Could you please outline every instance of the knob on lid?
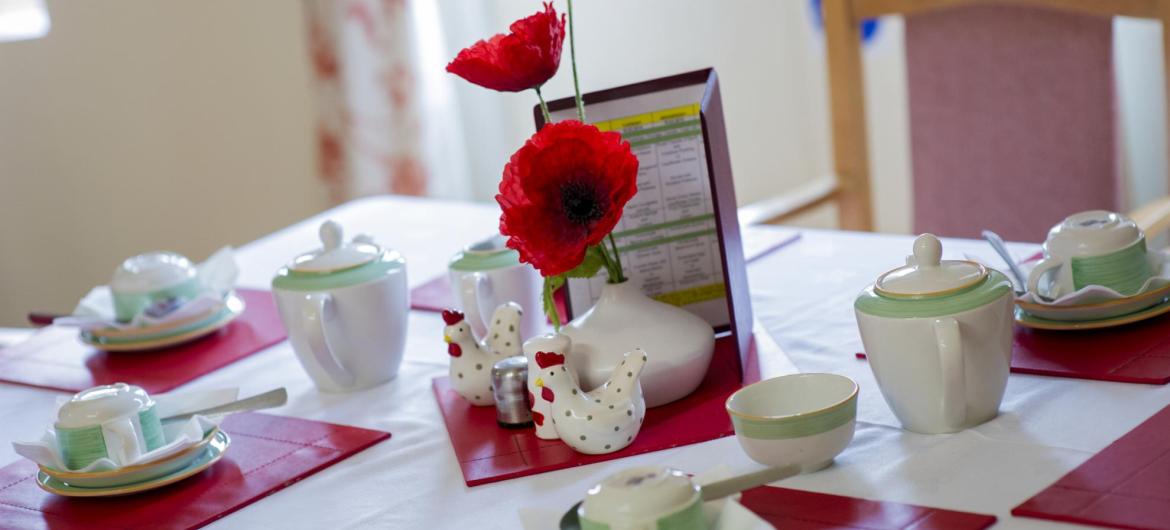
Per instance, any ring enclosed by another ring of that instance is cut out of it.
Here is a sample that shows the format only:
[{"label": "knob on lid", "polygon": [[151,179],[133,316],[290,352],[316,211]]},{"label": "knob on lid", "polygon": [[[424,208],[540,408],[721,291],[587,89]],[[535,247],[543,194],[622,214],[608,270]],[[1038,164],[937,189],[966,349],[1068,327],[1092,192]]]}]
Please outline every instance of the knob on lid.
[{"label": "knob on lid", "polygon": [[941,260],[942,246],[937,237],[931,234],[923,234],[915,240],[913,249],[914,255],[907,258],[907,265],[890,271],[879,277],[875,285],[875,290],[880,295],[897,298],[912,298],[942,296],[962,291],[979,284],[987,277],[987,269],[982,265],[973,261],[957,260]]},{"label": "knob on lid", "polygon": [[325,273],[352,268],[368,263],[376,259],[383,251],[367,237],[358,235],[352,242],[343,242],[343,228],[336,222],[331,219],[322,224],[319,230],[319,236],[322,242],[322,248],[302,255],[295,258],[289,268],[298,272],[319,273]]}]

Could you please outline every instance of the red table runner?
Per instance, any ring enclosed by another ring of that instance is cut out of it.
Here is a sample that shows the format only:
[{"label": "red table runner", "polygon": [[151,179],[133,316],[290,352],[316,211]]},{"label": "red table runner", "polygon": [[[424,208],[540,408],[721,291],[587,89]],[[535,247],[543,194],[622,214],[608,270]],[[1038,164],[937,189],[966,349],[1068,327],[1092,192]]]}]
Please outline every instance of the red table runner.
[{"label": "red table runner", "polygon": [[[1058,331],[1036,330],[1017,325],[1015,330],[1011,371],[1017,373],[1097,380],[1161,385],[1170,382],[1170,315],[1119,327],[1079,331]],[[865,358],[864,354],[858,353],[857,358]]]},{"label": "red table runner", "polygon": [[888,502],[875,501],[842,496],[766,486],[745,490],[739,502],[745,507],[776,527],[788,530],[823,530],[827,529],[886,530],[980,530],[995,524],[997,518],[993,516]]},{"label": "red table runner", "polygon": [[208,336],[173,347],[147,352],[106,353],[94,349],[79,341],[77,329],[51,326],[40,331],[29,340],[0,350],[0,381],[73,392],[99,385],[121,382],[139,385],[149,393],[165,392],[205,374],[255,353],[285,339],[286,335],[270,291],[237,289],[245,304],[244,313],[222,329]]},{"label": "red table runner", "polygon": [[44,492],[35,483],[36,464],[23,459],[0,469],[0,527],[7,528],[59,530],[109,528],[127,529],[144,528],[192,529],[206,525],[390,437],[390,433],[307,420],[254,413],[243,413],[228,417],[221,426],[231,439],[231,444],[221,461],[199,474],[171,485],[134,495],[110,498],[66,498]]},{"label": "red table runner", "polygon": [[587,455],[578,453],[559,440],[542,440],[536,437],[532,428],[506,429],[496,424],[494,407],[474,407],[450,388],[447,377],[434,378],[433,388],[445,421],[455,454],[468,487],[604,461],[706,441],[730,435],[734,432],[723,405],[728,396],[743,385],[760,380],[760,373],[755,342],[751,341],[742,384],[740,376],[734,336],[717,339],[715,353],[705,379],[695,392],[679,401],[647,410],[643,426],[631,445],[620,451],[602,455]]},{"label": "red table runner", "polygon": [[1040,518],[1074,523],[1132,529],[1170,529],[1170,407],[1166,407],[1053,484],[1013,510],[1012,515]]}]

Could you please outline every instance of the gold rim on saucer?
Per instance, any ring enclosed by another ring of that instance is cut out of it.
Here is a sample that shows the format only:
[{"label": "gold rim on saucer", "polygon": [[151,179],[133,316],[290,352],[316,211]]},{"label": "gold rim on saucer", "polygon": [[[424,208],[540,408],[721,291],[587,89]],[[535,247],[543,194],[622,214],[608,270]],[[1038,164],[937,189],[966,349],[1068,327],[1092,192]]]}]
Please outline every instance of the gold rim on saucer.
[{"label": "gold rim on saucer", "polygon": [[166,457],[148,462],[122,467],[116,469],[90,472],[74,472],[49,468],[43,465],[38,465],[39,469],[47,475],[63,482],[68,483],[70,479],[86,479],[115,478],[121,475],[131,473],[170,462],[190,455],[193,451],[203,450],[211,441],[219,431],[218,425],[207,432],[201,440],[189,447]]},{"label": "gold rim on saucer", "polygon": [[231,443],[231,438],[224,432],[219,430],[211,443],[205,450],[215,450],[215,454],[206,461],[195,466],[183,469],[172,474],[153,480],[123,486],[107,488],[84,488],[72,487],[68,489],[60,489],[47,482],[51,480],[57,480],[43,473],[38,473],[36,477],[36,484],[44,491],[57,495],[69,497],[103,497],[127,495],[146,491],[169,485],[193,476],[212,466],[222,459]]},{"label": "gold rim on saucer", "polygon": [[1125,325],[1160,316],[1170,311],[1170,299],[1142,310],[1110,318],[1085,321],[1058,321],[1034,316],[1029,314],[1021,318],[1021,310],[1017,310],[1015,321],[1022,326],[1034,329],[1060,331],[1100,329]]},{"label": "gold rim on saucer", "polygon": [[1086,311],[1111,307],[1117,305],[1131,303],[1138,303],[1142,300],[1157,298],[1163,298],[1170,294],[1170,282],[1163,286],[1137,295],[1088,304],[1066,305],[1056,305],[1016,300],[1016,305],[1031,314],[1039,311],[1050,312],[1058,312],[1067,310]]},{"label": "gold rim on saucer", "polygon": [[244,310],[244,304],[241,297],[238,304],[227,304],[229,311],[222,317],[202,327],[184,333],[146,341],[119,343],[104,343],[84,333],[79,334],[80,340],[85,344],[100,350],[110,352],[133,352],[158,349],[179,344],[199,338],[219,330],[243,314]]},{"label": "gold rim on saucer", "polygon": [[132,338],[148,332],[152,334],[162,333],[170,330],[187,326],[220,312],[236,295],[233,293],[226,296],[223,301],[211,307],[207,311],[182,318],[147,327],[107,327],[90,329],[89,333],[94,337],[107,338]]}]

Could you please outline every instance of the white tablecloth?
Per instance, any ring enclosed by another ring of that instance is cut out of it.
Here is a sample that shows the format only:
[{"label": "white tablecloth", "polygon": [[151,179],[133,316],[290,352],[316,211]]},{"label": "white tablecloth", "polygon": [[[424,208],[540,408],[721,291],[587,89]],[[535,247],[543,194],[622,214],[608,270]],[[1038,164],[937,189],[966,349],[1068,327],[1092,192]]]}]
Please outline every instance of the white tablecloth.
[{"label": "white tablecloth", "polygon": [[[861,348],[850,305],[855,294],[881,272],[902,262],[911,245],[908,237],[806,230],[800,240],[749,266],[756,318],[787,354],[765,344],[763,367],[767,376],[792,371],[791,359],[802,371],[832,371],[852,376],[862,387],[856,440],[829,470],[784,481],[784,486],[884,500],[995,514],[1001,518],[998,528],[1056,528],[1062,525],[1009,516],[1010,509],[1040,490],[1170,402],[1170,388],[1012,375],[1000,418],[979,427],[953,435],[923,436],[902,431],[881,397],[867,366],[852,355]],[[634,464],[668,464],[698,473],[723,464],[737,472],[756,468],[731,438],[472,488],[464,484],[430,387],[431,377],[445,374],[448,359],[441,341],[442,321],[436,313],[412,312],[405,359],[399,377],[389,384],[353,394],[324,394],[314,389],[286,342],[196,380],[181,389],[206,389],[239,385],[244,396],[281,386],[289,388],[290,402],[273,413],[390,431],[392,438],[214,523],[211,528],[518,528],[521,508],[560,510],[574,503],[599,477]],[[273,272],[296,254],[317,245],[316,228],[324,218],[334,218],[352,232],[365,232],[406,255],[411,286],[443,273],[447,259],[464,244],[493,233],[498,219],[494,206],[382,197],[352,202],[237,249],[244,286],[267,287]],[[52,416],[56,392],[0,383],[0,466],[17,459],[8,442],[37,436]],[[978,254],[993,263],[993,254],[980,242],[946,240],[945,255]]]}]

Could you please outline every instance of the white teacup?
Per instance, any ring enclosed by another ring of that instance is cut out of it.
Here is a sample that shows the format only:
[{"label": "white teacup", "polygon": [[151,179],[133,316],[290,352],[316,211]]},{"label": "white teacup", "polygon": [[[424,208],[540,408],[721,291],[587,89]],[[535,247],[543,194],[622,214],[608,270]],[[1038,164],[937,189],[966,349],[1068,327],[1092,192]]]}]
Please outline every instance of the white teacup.
[{"label": "white teacup", "polygon": [[189,300],[198,296],[200,289],[196,268],[189,259],[181,255],[169,252],[149,252],[126,259],[116,270],[109,285],[114,303],[115,315],[118,321],[128,322],[149,305],[163,299],[173,298]]},{"label": "white teacup", "polygon": [[642,466],[624,470],[608,477],[590,489],[578,510],[578,515],[583,528],[608,528],[612,530],[653,530],[657,529],[702,530],[708,528],[702,508],[701,489],[684,473],[676,469],[654,466]]},{"label": "white teacup", "polygon": [[136,460],[143,454],[166,444],[154,402],[141,387],[118,383],[88,389],[77,394],[59,409],[58,418],[54,425],[58,447],[62,455],[62,459],[70,470],[80,469],[99,459],[108,458],[121,467]]},{"label": "white teacup", "polygon": [[542,333],[546,327],[542,301],[543,280],[539,272],[529,265],[519,262],[519,252],[506,247],[504,237],[497,236],[469,245],[452,257],[449,263],[449,278],[456,300],[477,337],[483,337],[488,327],[485,320],[499,306],[508,302],[515,302],[521,306],[523,313],[520,325],[521,335],[525,339]]},{"label": "white teacup", "polygon": [[[1127,296],[1136,294],[1155,272],[1149,262],[1144,234],[1134,221],[1117,213],[1101,210],[1092,210],[1071,215],[1050,230],[1043,246],[1045,257],[1033,268],[1028,279],[1028,290],[1033,293],[1042,293],[1051,298],[1058,298],[1090,285],[1102,285]],[[1042,280],[1053,274],[1045,291],[1038,290]]]},{"label": "white teacup", "polygon": [[327,391],[352,391],[384,383],[396,376],[404,353],[409,305],[405,260],[396,252],[379,246],[361,235],[352,242],[343,242],[341,226],[329,220],[319,230],[323,248],[299,256],[289,265],[280,269],[272,283],[278,309],[294,350],[308,374],[319,389]]}]

